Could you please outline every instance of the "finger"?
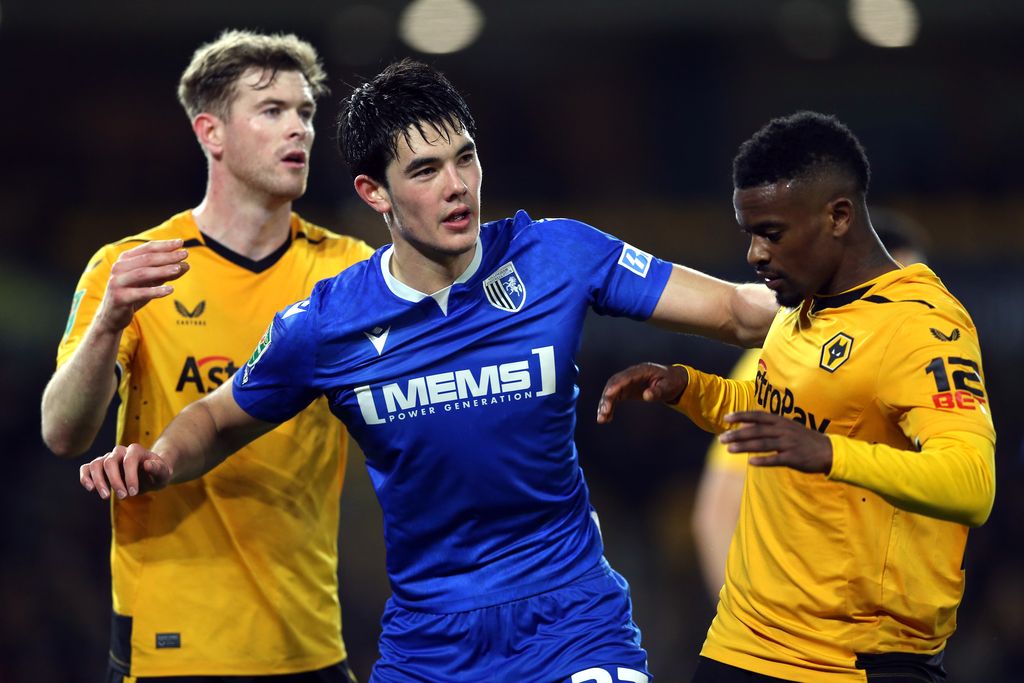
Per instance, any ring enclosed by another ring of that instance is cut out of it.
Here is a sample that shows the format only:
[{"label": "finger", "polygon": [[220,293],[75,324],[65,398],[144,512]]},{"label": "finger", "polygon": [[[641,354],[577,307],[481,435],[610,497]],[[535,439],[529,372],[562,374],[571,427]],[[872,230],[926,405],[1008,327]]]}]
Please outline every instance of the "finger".
[{"label": "finger", "polygon": [[131,444],[128,448],[122,464],[122,468],[124,472],[124,483],[126,487],[127,495],[132,496],[136,495],[139,491],[139,476],[138,471],[141,463],[150,453],[148,450],[138,444]]},{"label": "finger", "polygon": [[173,251],[135,254],[128,252],[118,257],[111,269],[115,273],[142,268],[167,266],[186,262],[189,252],[184,249],[178,249]]},{"label": "finger", "polygon": [[102,468],[110,487],[110,489],[117,497],[122,499],[127,496],[127,491],[123,479],[121,470],[124,455],[124,451],[116,451],[109,454],[102,459]]},{"label": "finger", "polygon": [[629,369],[615,374],[607,381],[598,404],[598,423],[610,422],[613,416],[615,406],[622,396],[625,389],[629,387],[634,368]]},{"label": "finger", "polygon": [[723,420],[727,423],[749,423],[772,424],[783,418],[764,411],[737,411],[726,415]]},{"label": "finger", "polygon": [[614,415],[614,410],[617,400],[614,396],[609,396],[607,393],[602,395],[598,405],[597,416],[597,420],[598,424],[606,424],[612,422]]},{"label": "finger", "polygon": [[727,450],[731,453],[767,453],[780,451],[782,447],[782,443],[780,439],[776,438],[756,438],[737,442],[732,442],[727,445]]},{"label": "finger", "polygon": [[637,381],[639,372],[637,367],[633,367],[617,373],[608,379],[602,393],[602,399],[618,400],[621,394]]},{"label": "finger", "polygon": [[743,422],[737,427],[726,431],[720,434],[718,438],[721,443],[726,444],[740,442],[752,439],[763,438],[767,436],[776,436],[780,433],[775,425],[768,425]]},{"label": "finger", "polygon": [[80,467],[80,483],[87,491],[91,492],[95,490],[95,486],[93,482],[88,462]]},{"label": "finger", "polygon": [[104,465],[108,457],[122,457],[127,449],[122,445],[118,445],[109,453],[94,459],[83,467],[88,470],[88,478],[101,499],[107,499],[110,495],[110,487]]},{"label": "finger", "polygon": [[748,462],[751,466],[762,467],[773,467],[786,466],[782,456],[778,454],[772,454],[774,455],[754,456],[748,457]]},{"label": "finger", "polygon": [[107,499],[109,496],[109,487],[103,467],[103,463],[106,456],[102,456],[93,460],[85,466],[89,471],[89,478],[93,484],[97,493],[101,499]]},{"label": "finger", "polygon": [[175,264],[124,269],[116,273],[112,272],[110,283],[111,288],[135,288],[155,286],[178,279],[189,270],[189,263],[175,263]]},{"label": "finger", "polygon": [[170,252],[181,249],[184,243],[183,238],[178,238],[167,240],[154,240],[145,242],[124,252],[122,258],[127,257],[131,258],[140,255],[150,253],[163,253]]}]

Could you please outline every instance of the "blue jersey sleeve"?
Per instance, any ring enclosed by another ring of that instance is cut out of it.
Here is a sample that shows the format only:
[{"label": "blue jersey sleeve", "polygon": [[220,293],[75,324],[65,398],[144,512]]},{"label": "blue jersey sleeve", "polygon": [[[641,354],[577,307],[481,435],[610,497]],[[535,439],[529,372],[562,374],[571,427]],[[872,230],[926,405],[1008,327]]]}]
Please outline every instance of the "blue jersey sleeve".
[{"label": "blue jersey sleeve", "polygon": [[245,366],[233,376],[233,395],[240,407],[253,417],[269,422],[280,423],[291,419],[322,393],[314,384],[317,344],[314,304],[308,299],[292,305],[276,315]]},{"label": "blue jersey sleeve", "polygon": [[570,257],[567,261],[586,285],[590,294],[594,311],[602,315],[622,316],[640,320],[647,320],[654,311],[671,274],[672,264],[657,258],[615,237],[586,224],[572,220],[558,220],[556,232],[563,241],[563,249]]}]

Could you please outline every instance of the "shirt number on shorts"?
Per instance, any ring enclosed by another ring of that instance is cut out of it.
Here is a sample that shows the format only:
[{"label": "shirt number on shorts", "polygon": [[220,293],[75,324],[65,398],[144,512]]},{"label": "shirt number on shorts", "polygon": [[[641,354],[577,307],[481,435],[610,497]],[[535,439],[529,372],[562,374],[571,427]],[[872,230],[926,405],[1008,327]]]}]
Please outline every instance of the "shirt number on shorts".
[{"label": "shirt number on shorts", "polygon": [[571,683],[613,683],[616,681],[623,683],[648,683],[649,677],[644,673],[631,669],[623,667],[616,667],[617,678],[613,678],[611,673],[605,669],[596,667],[584,670],[574,674],[571,677]]}]

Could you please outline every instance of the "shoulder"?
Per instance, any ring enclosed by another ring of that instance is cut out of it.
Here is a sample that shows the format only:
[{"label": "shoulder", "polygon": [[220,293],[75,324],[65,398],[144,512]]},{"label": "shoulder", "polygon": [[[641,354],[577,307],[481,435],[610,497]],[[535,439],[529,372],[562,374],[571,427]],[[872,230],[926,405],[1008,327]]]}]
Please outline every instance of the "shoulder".
[{"label": "shoulder", "polygon": [[[932,271],[922,264],[901,270],[900,276],[867,297],[874,296],[879,323],[887,330],[887,353],[893,363],[902,364],[909,358],[927,359],[952,357],[971,359],[971,363],[980,362],[980,347],[977,331],[967,310],[952,294]],[[885,316],[879,315],[884,310]]]},{"label": "shoulder", "polygon": [[355,263],[334,275],[320,280],[314,286],[310,296],[311,306],[321,312],[328,308],[334,311],[365,307],[373,297],[379,277],[381,250],[370,253],[368,258]]},{"label": "shoulder", "polygon": [[893,316],[897,316],[907,322],[945,321],[968,327],[973,333],[974,325],[967,310],[946,287],[939,277],[929,268],[920,263],[903,269],[890,282],[865,296],[866,301],[880,306],[877,311],[884,311]]},{"label": "shoulder", "polygon": [[295,239],[296,244],[316,252],[318,258],[339,259],[345,261],[349,264],[364,260],[374,253],[374,249],[360,239],[338,233],[307,221],[294,213],[293,220]]},{"label": "shoulder", "polygon": [[561,217],[533,219],[523,210],[519,210],[513,217],[491,222],[481,226],[481,233],[485,243],[501,243],[521,245],[539,243],[549,250],[589,253],[596,248],[606,247],[614,250],[621,248],[622,242],[610,235],[581,221]]}]

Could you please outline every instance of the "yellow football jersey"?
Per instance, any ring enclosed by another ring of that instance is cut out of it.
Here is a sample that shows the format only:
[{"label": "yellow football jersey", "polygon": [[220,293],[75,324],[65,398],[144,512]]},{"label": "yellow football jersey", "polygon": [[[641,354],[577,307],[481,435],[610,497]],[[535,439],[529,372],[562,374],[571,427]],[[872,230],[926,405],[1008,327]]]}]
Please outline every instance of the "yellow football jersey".
[{"label": "yellow football jersey", "polygon": [[[318,669],[344,659],[337,580],[337,538],[339,503],[347,452],[347,434],[322,397],[296,417],[239,451],[201,479],[125,500],[112,499],[112,579],[115,620],[130,630],[130,669],[133,676],[228,675],[276,674]],[[78,283],[66,332],[58,350],[58,364],[64,364],[78,346],[104,295],[112,264],[121,253],[148,240],[183,238],[191,270],[173,284],[174,293],[142,307],[122,335],[118,354],[119,398],[116,441],[150,446],[177,412],[223,383],[242,365],[276,312],[307,297],[315,283],[372,254],[364,242],[335,234],[292,215],[290,241],[261,261],[247,260],[201,234],[188,210],[157,227],[99,249]]]},{"label": "yellow football jersey", "polygon": [[702,651],[703,656],[751,671],[792,681],[865,680],[865,672],[856,668],[858,653],[909,653],[928,656],[940,652],[953,631],[964,582],[962,563],[968,527],[936,516],[980,524],[990,511],[994,492],[994,430],[985,391],[978,338],[969,314],[925,265],[891,271],[846,293],[814,299],[779,313],[767,337],[755,381],[735,382],[693,371],[678,408],[707,430],[723,431],[723,415],[736,410],[768,410],[828,435],[833,447],[833,466],[828,476],[805,474],[786,467],[750,467],[719,606]]}]

